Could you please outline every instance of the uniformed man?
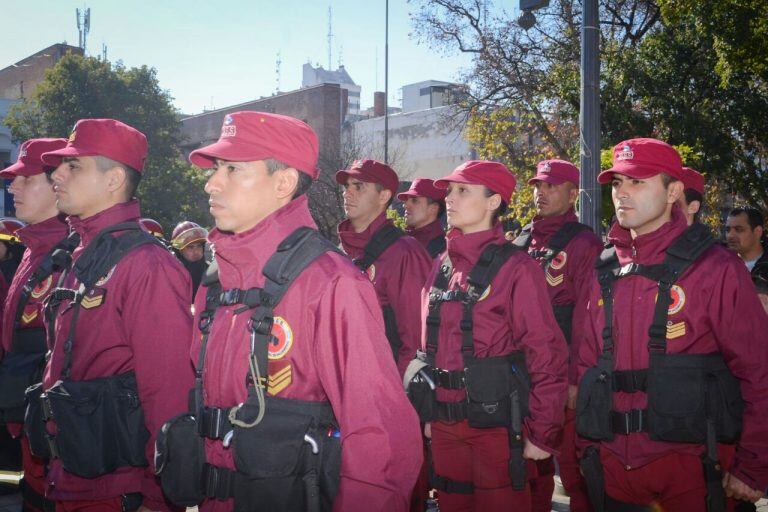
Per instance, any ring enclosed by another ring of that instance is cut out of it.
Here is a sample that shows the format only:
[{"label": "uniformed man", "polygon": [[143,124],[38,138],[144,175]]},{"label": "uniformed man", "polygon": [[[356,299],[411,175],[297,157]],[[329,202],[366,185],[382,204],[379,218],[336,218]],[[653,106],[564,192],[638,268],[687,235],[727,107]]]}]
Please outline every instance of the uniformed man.
[{"label": "uniformed man", "polygon": [[[538,162],[536,175],[527,182],[532,186],[536,213],[532,223],[525,227],[515,243],[526,248],[529,254],[540,263],[545,273],[547,288],[557,322],[570,346],[569,397],[566,408],[563,441],[558,459],[558,465],[562,482],[570,497],[570,511],[575,512],[591,511],[587,490],[579,469],[575,443],[576,356],[579,347],[571,343],[574,319],[583,313],[586,303],[585,291],[591,277],[594,262],[602,249],[602,243],[589,227],[578,222],[574,208],[579,192],[579,170],[574,164],[563,160],[552,159]],[[537,462],[538,475],[532,475],[531,483],[532,511],[549,512],[552,508],[551,504],[554,487],[554,463],[550,458]],[[574,316],[575,308],[581,310]]]},{"label": "uniformed man", "polygon": [[750,273],[757,263],[768,262],[768,253],[765,249],[764,238],[765,231],[763,214],[754,207],[736,207],[729,212],[726,222],[726,240],[729,248],[735,251],[743,261]]},{"label": "uniformed man", "polygon": [[397,195],[398,199],[403,202],[405,211],[406,233],[414,238],[422,244],[431,257],[435,258],[443,252],[446,246],[445,233],[441,220],[445,211],[445,191],[434,187],[433,180],[424,178],[417,178],[411,184],[408,190]]},{"label": "uniformed man", "polygon": [[687,167],[683,167],[683,175],[682,180],[684,187],[684,191],[678,202],[678,204],[683,212],[689,225],[699,221],[700,212],[703,202],[705,179],[703,175],[694,169]]},{"label": "uniformed man", "polygon": [[84,119],[77,122],[65,148],[42,154],[44,164],[57,167],[52,176],[59,210],[68,215],[69,226],[79,237],[79,243],[71,254],[72,263],[47,303],[46,313],[51,354],[45,369],[40,398],[30,391],[25,427],[33,453],[50,458],[45,479],[47,497],[56,502],[56,512],[87,511],[169,510],[153,470],[154,438],[164,420],[186,409],[188,391],[194,377],[188,357],[192,318],[189,310],[191,286],[186,271],[164,247],[139,227],[140,208],[134,196],[147,154],[147,140],[141,132],[115,119]]},{"label": "uniformed man", "polygon": [[[43,319],[44,302],[55,286],[59,273],[52,268],[51,251],[67,238],[68,226],[57,209],[51,174],[54,168],[45,165],[41,159],[42,153],[63,148],[67,143],[66,139],[46,139],[31,139],[22,144],[18,161],[0,172],[0,177],[11,181],[8,191],[12,194],[17,217],[27,224],[14,233],[26,248],[20,265],[15,274],[4,303],[2,319],[2,361],[0,365],[0,394],[2,398],[2,419],[11,435],[17,439],[22,437],[24,394],[27,387],[41,380],[46,347]],[[44,462],[30,454],[28,441],[22,438],[21,442],[22,466],[24,474],[22,493],[25,510],[36,511],[53,510],[53,503],[44,498]]]},{"label": "uniformed man", "polygon": [[[768,486],[768,349],[768,322],[755,293],[744,292],[753,286],[741,260],[718,244],[701,224],[688,225],[677,203],[684,190],[681,158],[673,147],[654,139],[631,139],[614,147],[613,167],[598,176],[600,183],[611,184],[617,219],[608,236],[613,248],[602,253],[591,291],[585,328],[574,333],[580,337],[577,430],[586,444],[582,465],[596,509],[625,510],[617,507],[634,506],[633,510],[725,510],[725,496],[755,502]],[[735,443],[735,450],[718,449],[718,443]]]},{"label": "uniformed man", "polygon": [[373,160],[356,160],[350,168],[336,172],[336,181],[344,187],[344,207],[346,219],[337,227],[343,250],[368,277],[373,284],[384,316],[387,336],[401,376],[420,346],[419,317],[420,294],[433,261],[422,245],[413,238],[404,234],[387,219],[386,211],[397,193],[398,177],[394,170],[386,164]]},{"label": "uniformed man", "polygon": [[208,267],[208,263],[205,257],[205,247],[208,231],[196,223],[189,221],[181,221],[174,229],[172,235],[171,244],[178,257],[189,273],[192,280],[193,288],[193,295],[196,293],[202,278]]},{"label": "uniformed man", "polygon": [[[404,394],[384,336],[384,327],[374,291],[366,277],[328,242],[321,239],[309,212],[306,192],[317,177],[318,140],[312,129],[302,121],[281,115],[248,111],[226,115],[218,142],[192,152],[191,163],[212,170],[205,188],[216,227],[208,237],[214,249],[217,273],[209,272],[196,298],[196,326],[192,354],[197,366],[195,413],[168,426],[168,466],[160,472],[166,494],[177,496],[180,504],[198,503],[198,492],[202,511],[246,510],[267,512],[336,510],[405,511],[422,458],[418,419]],[[195,442],[178,441],[186,455],[178,456],[171,445],[177,428],[182,433],[189,421],[202,424],[185,432],[207,436],[204,454],[189,453]],[[186,460],[199,461],[203,456],[206,462],[201,474],[188,474]],[[184,468],[179,476],[172,467]]]}]

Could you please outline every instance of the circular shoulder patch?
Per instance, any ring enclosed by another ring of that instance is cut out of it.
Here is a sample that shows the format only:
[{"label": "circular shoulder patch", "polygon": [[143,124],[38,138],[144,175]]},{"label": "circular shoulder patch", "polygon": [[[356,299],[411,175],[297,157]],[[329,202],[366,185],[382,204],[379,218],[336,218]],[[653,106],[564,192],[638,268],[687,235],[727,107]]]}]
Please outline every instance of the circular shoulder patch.
[{"label": "circular shoulder patch", "polygon": [[681,311],[685,304],[686,300],[686,296],[684,290],[678,285],[673,285],[670,291],[672,300],[668,310],[668,315],[673,315]]},{"label": "circular shoulder patch", "polygon": [[283,357],[288,353],[292,346],[293,340],[293,333],[291,328],[287,321],[281,317],[276,316],[273,321],[273,325],[271,333],[272,337],[268,349],[268,358],[271,360],[279,359]]},{"label": "circular shoulder patch", "polygon": [[565,265],[567,260],[567,255],[565,251],[560,251],[551,261],[549,267],[554,270],[558,270],[562,269]]},{"label": "circular shoulder patch", "polygon": [[43,296],[51,287],[53,279],[53,276],[48,276],[48,278],[43,281],[36,286],[31,292],[31,298],[37,299]]}]

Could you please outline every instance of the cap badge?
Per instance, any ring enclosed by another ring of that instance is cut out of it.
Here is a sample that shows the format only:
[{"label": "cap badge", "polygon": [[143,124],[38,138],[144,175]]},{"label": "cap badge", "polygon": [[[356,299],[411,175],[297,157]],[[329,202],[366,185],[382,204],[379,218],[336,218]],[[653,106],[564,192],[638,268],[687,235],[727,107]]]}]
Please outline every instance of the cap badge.
[{"label": "cap badge", "polygon": [[24,158],[27,156],[27,152],[26,148],[22,148],[19,155],[20,160],[22,158]]},{"label": "cap badge", "polygon": [[363,161],[361,160],[355,160],[352,165],[351,168],[352,169],[356,169],[354,170],[361,169],[363,166]]},{"label": "cap badge", "polygon": [[551,171],[551,166],[549,162],[545,162],[541,167],[541,171],[545,173],[550,173]]},{"label": "cap badge", "polygon": [[221,131],[221,137],[236,137],[236,125],[234,125],[234,120],[231,115],[227,115],[224,120]]},{"label": "cap badge", "polygon": [[625,160],[630,160],[634,158],[634,153],[629,145],[624,145],[618,153],[617,151],[615,159],[618,161]]}]

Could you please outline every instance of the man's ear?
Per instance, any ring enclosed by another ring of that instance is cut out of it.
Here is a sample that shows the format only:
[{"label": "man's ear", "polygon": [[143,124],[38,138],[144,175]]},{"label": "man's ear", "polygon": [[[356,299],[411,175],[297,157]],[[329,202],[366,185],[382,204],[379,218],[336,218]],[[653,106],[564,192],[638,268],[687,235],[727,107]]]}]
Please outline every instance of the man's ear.
[{"label": "man's ear", "polygon": [[684,190],[684,184],[680,180],[675,180],[670,183],[667,188],[668,196],[667,201],[669,204],[673,204],[677,202],[683,194]]},{"label": "man's ear", "polygon": [[299,171],[292,167],[276,171],[277,175],[276,177],[275,192],[278,199],[292,198],[298,186],[299,178],[298,173]]},{"label": "man's ear", "polygon": [[113,193],[118,191],[121,188],[127,186],[127,173],[125,169],[121,166],[114,166],[104,172],[107,176],[107,187],[109,191]]}]

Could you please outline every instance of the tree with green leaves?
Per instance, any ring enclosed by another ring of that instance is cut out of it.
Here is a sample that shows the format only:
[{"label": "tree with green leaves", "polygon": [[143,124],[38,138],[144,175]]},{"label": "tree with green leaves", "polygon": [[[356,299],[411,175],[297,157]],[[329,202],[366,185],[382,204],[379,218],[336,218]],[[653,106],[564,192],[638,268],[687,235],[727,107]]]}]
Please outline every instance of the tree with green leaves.
[{"label": "tree with green leaves", "polygon": [[69,54],[47,71],[45,78],[27,99],[12,107],[4,121],[17,141],[38,137],[68,137],[76,121],[83,118],[116,118],[134,127],[148,136],[149,152],[138,193],[142,203],[142,213],[161,222],[168,233],[180,220],[192,220],[203,225],[210,225],[206,199],[203,189],[205,178],[203,171],[181,162],[178,151],[179,133],[178,113],[173,106],[169,93],[160,88],[155,69],[146,67],[131,68],[90,57]]},{"label": "tree with green leaves", "polygon": [[[724,27],[740,26],[747,33],[723,46],[726,32],[720,33],[706,16],[728,16],[729,0],[720,6],[709,0],[604,0],[600,2],[601,114],[602,146],[607,149],[622,140],[635,137],[656,137],[689,149],[683,162],[704,172],[713,189],[730,192],[731,196],[768,210],[768,92],[764,72],[768,52],[755,50],[768,39],[762,35],[767,17],[755,18],[757,0],[744,0]],[[481,156],[505,162],[524,183],[538,160],[554,157],[579,162],[580,37],[581,1],[553,0],[548,8],[536,11],[537,24],[525,32],[508,12],[483,0],[410,0],[418,7],[412,15],[416,38],[440,51],[469,53],[474,60],[463,76],[472,92],[463,106],[469,141]],[[524,210],[525,196],[513,201],[522,219],[531,214]],[[609,219],[612,208],[603,215]]]}]

